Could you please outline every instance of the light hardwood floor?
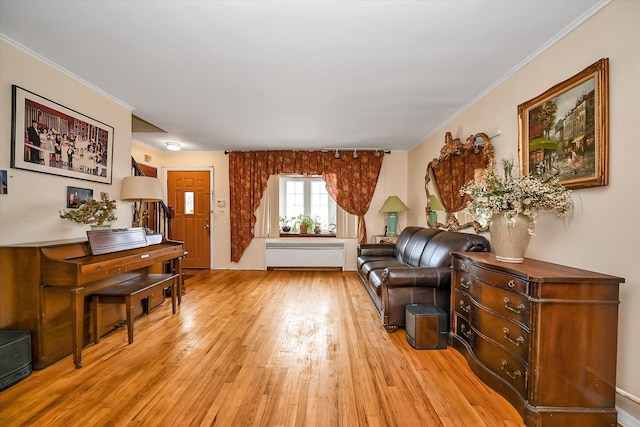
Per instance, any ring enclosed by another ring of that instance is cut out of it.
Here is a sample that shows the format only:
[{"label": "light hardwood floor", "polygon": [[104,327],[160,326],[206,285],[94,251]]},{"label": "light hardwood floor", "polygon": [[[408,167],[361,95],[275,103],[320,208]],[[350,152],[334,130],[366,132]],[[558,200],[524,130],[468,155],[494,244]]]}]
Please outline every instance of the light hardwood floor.
[{"label": "light hardwood floor", "polygon": [[30,377],[0,393],[0,426],[176,426],[180,425],[251,426],[467,426],[472,427],[523,426],[521,417],[507,402],[476,378],[456,350],[414,351],[406,341],[404,329],[390,335],[384,330],[363,287],[353,272],[199,271],[185,283],[188,288],[176,315],[171,315],[170,301],[135,322],[135,342],[128,346],[126,327],[104,337],[98,345],[88,345],[83,352],[84,368],[76,370],[70,356],[41,371],[34,371]]}]

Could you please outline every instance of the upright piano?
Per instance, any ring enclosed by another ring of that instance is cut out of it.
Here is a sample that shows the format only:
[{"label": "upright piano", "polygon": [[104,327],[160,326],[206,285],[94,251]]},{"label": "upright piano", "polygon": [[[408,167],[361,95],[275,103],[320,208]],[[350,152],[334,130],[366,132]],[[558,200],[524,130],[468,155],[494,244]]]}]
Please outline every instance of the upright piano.
[{"label": "upright piano", "polygon": [[[81,354],[83,345],[92,341],[88,299],[91,294],[143,274],[173,272],[182,278],[181,261],[185,254],[183,243],[163,238],[161,243],[130,249],[124,249],[98,255],[93,254],[88,239],[78,239],[18,244],[0,247],[0,328],[30,330],[32,335],[32,363],[34,369],[41,369],[71,354],[77,367],[82,367]],[[121,313],[112,313],[116,318]]]}]

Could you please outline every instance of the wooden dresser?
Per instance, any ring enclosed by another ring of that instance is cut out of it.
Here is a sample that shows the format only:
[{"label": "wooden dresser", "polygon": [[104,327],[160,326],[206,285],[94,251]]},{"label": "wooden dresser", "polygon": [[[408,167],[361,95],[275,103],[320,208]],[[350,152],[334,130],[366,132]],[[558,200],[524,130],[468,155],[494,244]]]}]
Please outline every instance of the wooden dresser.
[{"label": "wooden dresser", "polygon": [[521,264],[497,262],[493,253],[453,253],[453,260],[450,344],[464,355],[473,371],[488,385],[506,398],[522,414],[526,426],[610,426],[615,427],[617,422],[615,402],[618,310],[619,285],[625,279],[574,268],[528,259]]}]

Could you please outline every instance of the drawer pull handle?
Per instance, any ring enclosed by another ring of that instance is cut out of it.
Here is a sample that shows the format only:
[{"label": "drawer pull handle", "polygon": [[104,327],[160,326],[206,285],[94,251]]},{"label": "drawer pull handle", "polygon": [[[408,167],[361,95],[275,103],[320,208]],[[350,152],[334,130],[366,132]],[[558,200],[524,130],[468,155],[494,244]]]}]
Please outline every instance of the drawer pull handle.
[{"label": "drawer pull handle", "polygon": [[141,257],[141,259],[149,258],[150,256],[150,254],[142,254]]},{"label": "drawer pull handle", "polygon": [[470,282],[465,282],[464,278],[461,278],[460,281],[460,286],[461,286],[466,289],[470,289]]},{"label": "drawer pull handle", "polygon": [[507,283],[508,287],[513,288],[515,287],[515,281],[513,280],[511,280]]},{"label": "drawer pull handle", "polygon": [[504,300],[505,305],[503,306],[507,309],[511,311],[519,314],[523,312],[525,309],[525,308],[524,304],[520,304],[515,308],[511,306],[510,307],[510,302],[509,298],[505,297]]},{"label": "drawer pull handle", "polygon": [[463,270],[467,268],[466,263],[462,263],[461,265],[461,269],[463,269]]},{"label": "drawer pull handle", "polygon": [[470,309],[470,305],[466,305],[465,307],[465,303],[462,299],[460,302],[460,307],[464,312],[469,313]]},{"label": "drawer pull handle", "polygon": [[505,339],[510,342],[517,346],[520,346],[523,342],[524,344],[524,337],[520,336],[514,340],[514,339],[509,336],[510,332],[508,328],[504,327],[503,330]]},{"label": "drawer pull handle", "polygon": [[501,369],[511,378],[515,380],[516,379],[521,376],[521,371],[519,370],[514,371],[510,372],[507,368],[508,363],[507,361],[503,359]]},{"label": "drawer pull handle", "polygon": [[467,331],[466,328],[467,327],[463,324],[462,323],[460,327],[461,333],[461,334],[465,336],[469,339],[471,338],[472,334],[471,330]]}]

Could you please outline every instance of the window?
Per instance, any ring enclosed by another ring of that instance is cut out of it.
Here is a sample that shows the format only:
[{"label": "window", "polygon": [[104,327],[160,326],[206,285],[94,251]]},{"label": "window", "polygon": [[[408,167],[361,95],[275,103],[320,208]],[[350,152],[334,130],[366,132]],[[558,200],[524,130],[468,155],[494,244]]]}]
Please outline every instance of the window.
[{"label": "window", "polygon": [[300,215],[309,216],[313,219],[316,224],[320,224],[321,229],[323,233],[335,233],[336,215],[336,204],[326,190],[326,185],[323,178],[316,176],[307,177],[286,175],[279,178],[280,185],[279,216],[291,219]]}]

